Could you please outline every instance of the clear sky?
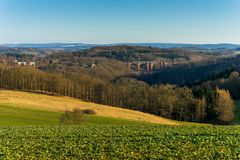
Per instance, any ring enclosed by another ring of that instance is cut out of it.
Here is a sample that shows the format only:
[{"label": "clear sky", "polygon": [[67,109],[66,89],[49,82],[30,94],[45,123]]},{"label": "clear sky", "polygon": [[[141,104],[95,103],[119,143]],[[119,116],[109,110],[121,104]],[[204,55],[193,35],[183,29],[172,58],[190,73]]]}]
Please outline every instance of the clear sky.
[{"label": "clear sky", "polygon": [[64,42],[101,43],[134,42],[156,42],[195,43],[236,43],[240,44],[240,0],[0,0],[0,43],[29,43]]}]

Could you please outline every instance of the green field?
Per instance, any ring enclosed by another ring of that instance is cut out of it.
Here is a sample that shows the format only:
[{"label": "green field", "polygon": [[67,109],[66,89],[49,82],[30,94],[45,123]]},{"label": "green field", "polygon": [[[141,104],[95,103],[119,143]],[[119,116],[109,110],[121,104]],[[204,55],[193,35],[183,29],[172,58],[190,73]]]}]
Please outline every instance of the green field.
[{"label": "green field", "polygon": [[0,104],[0,126],[14,126],[33,125],[57,125],[59,124],[59,120],[62,113],[58,112],[45,111],[41,110],[28,109],[20,108],[15,107],[15,106],[3,104]]},{"label": "green field", "polygon": [[[147,123],[161,124],[168,125],[178,125],[178,122],[174,121],[161,117],[137,111],[116,107],[97,104],[95,103],[85,102],[81,100],[68,97],[58,96],[52,96],[44,94],[39,94],[27,92],[14,91],[6,90],[0,90],[0,109],[2,113],[0,116],[0,120],[1,119],[9,124],[11,120],[13,125],[15,120],[18,125],[22,120],[23,122],[20,124],[27,125],[32,125],[36,119],[36,125],[42,124],[51,125],[57,124],[60,114],[67,110],[79,109],[83,110],[87,109],[94,110],[97,116],[101,117],[108,117],[109,123],[113,123],[117,121],[124,121],[130,123],[134,122]],[[27,118],[27,122],[23,120]],[[29,122],[29,118],[32,119]],[[103,122],[107,122],[104,119]],[[42,121],[45,119],[47,121]]]},{"label": "green field", "polygon": [[25,51],[20,54],[32,55],[36,55],[41,54],[39,52],[35,51]]},{"label": "green field", "polygon": [[[60,125],[60,117],[64,114],[61,112],[51,111],[47,111],[34,109],[30,109],[15,107],[10,105],[6,105],[0,104],[0,126],[37,126],[56,125]],[[143,122],[140,122],[122,119],[92,115],[85,115],[84,118],[84,123],[83,121],[82,125],[123,125],[129,124],[127,125],[136,124],[143,124]]]},{"label": "green field", "polygon": [[[80,102],[68,98],[54,97],[29,93],[18,92],[2,91],[0,97],[0,159],[97,159],[177,159],[240,159],[240,126],[216,126],[192,123],[172,121],[174,125],[165,125],[148,123],[140,120],[129,120],[122,118],[116,118],[117,116],[122,117],[127,117],[120,114],[130,113],[128,115],[136,116],[141,113],[131,112],[127,110],[110,109],[106,108],[103,112],[98,112],[105,108],[96,104]],[[79,126],[66,126],[60,124],[60,118],[65,112],[53,108],[67,108],[71,102],[73,107],[79,103],[83,107],[88,108],[92,106],[98,113],[107,114],[108,110],[114,117],[106,117],[98,115],[84,115],[85,121]],[[240,124],[240,101],[236,101],[235,117],[234,124]],[[40,103],[45,99],[46,103]]]},{"label": "green field", "polygon": [[229,127],[211,126],[197,126],[186,123],[181,126],[174,126],[156,125],[121,119],[91,115],[85,115],[85,122],[79,126],[70,126],[60,125],[59,119],[64,112],[48,111],[22,108],[0,104],[0,159],[91,159],[228,159],[240,159],[240,127],[236,126]]},{"label": "green field", "polygon": [[138,125],[122,126],[110,125],[108,126],[73,126],[65,127],[61,126],[49,127],[8,127],[0,129],[0,157],[8,159],[105,159],[188,159],[240,159],[240,127],[216,127],[186,126],[160,126]]}]

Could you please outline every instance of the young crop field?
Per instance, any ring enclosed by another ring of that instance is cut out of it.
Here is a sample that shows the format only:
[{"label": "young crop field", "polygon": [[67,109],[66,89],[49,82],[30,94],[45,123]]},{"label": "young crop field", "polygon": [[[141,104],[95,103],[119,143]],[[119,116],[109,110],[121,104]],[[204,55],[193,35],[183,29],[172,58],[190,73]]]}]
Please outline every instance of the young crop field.
[{"label": "young crop field", "polygon": [[240,127],[226,127],[204,126],[162,126],[140,125],[109,126],[71,126],[41,127],[10,127],[0,128],[0,159],[240,159]]}]

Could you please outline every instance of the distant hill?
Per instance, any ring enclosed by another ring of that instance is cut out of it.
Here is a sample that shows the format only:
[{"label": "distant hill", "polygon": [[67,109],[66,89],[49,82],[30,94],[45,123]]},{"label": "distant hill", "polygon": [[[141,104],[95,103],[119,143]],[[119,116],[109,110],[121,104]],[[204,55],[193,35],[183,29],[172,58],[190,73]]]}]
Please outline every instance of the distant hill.
[{"label": "distant hill", "polygon": [[100,46],[94,47],[90,49],[84,50],[78,52],[74,52],[73,56],[84,57],[101,57],[114,59],[119,60],[124,62],[135,61],[170,61],[180,59],[183,61],[191,61],[196,59],[199,60],[206,59],[208,55],[206,54],[202,54],[198,52],[194,52],[188,49],[178,48],[164,48],[152,47],[136,46],[122,45],[119,45],[115,46]]},{"label": "distant hill", "polygon": [[23,48],[29,48],[48,49],[55,49],[74,50],[78,50],[87,49],[98,46],[116,46],[121,45],[138,46],[149,47],[168,48],[190,48],[209,49],[233,49],[240,48],[240,45],[238,44],[229,44],[225,43],[221,44],[191,44],[171,43],[125,43],[105,44],[94,44],[74,43],[53,43],[37,44],[33,44],[30,43],[26,44],[8,44],[0,45],[0,46],[4,47]]},{"label": "distant hill", "polygon": [[27,44],[6,44],[0,45],[0,47],[3,46],[1,47],[17,48],[28,48],[45,49],[74,49],[79,50],[93,48],[91,47],[98,46],[94,44],[90,44],[74,43],[53,43],[37,44],[33,44],[29,43]]},{"label": "distant hill", "polygon": [[172,43],[133,43],[131,44],[131,43],[127,45],[140,46],[148,46],[162,48],[191,48],[208,49],[235,49],[239,47],[240,47],[240,45],[236,44],[188,44]]}]

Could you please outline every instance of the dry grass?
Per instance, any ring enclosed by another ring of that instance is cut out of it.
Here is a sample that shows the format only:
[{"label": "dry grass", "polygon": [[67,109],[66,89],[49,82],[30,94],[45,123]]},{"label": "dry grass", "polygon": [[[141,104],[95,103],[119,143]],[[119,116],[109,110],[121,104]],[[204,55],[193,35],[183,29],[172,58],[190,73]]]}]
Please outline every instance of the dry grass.
[{"label": "dry grass", "polygon": [[68,97],[51,96],[47,95],[37,94],[25,92],[15,91],[1,90],[0,93],[0,104],[7,104],[17,106],[15,107],[28,108],[45,110],[56,111],[60,111],[71,110],[76,108],[87,109],[91,109],[95,111],[97,115],[101,116],[117,118],[124,119],[140,121],[154,123],[158,124],[173,125],[177,125],[178,123],[170,120],[149,114],[131,110],[125,109],[96,104],[94,103],[84,102],[80,100]]}]

